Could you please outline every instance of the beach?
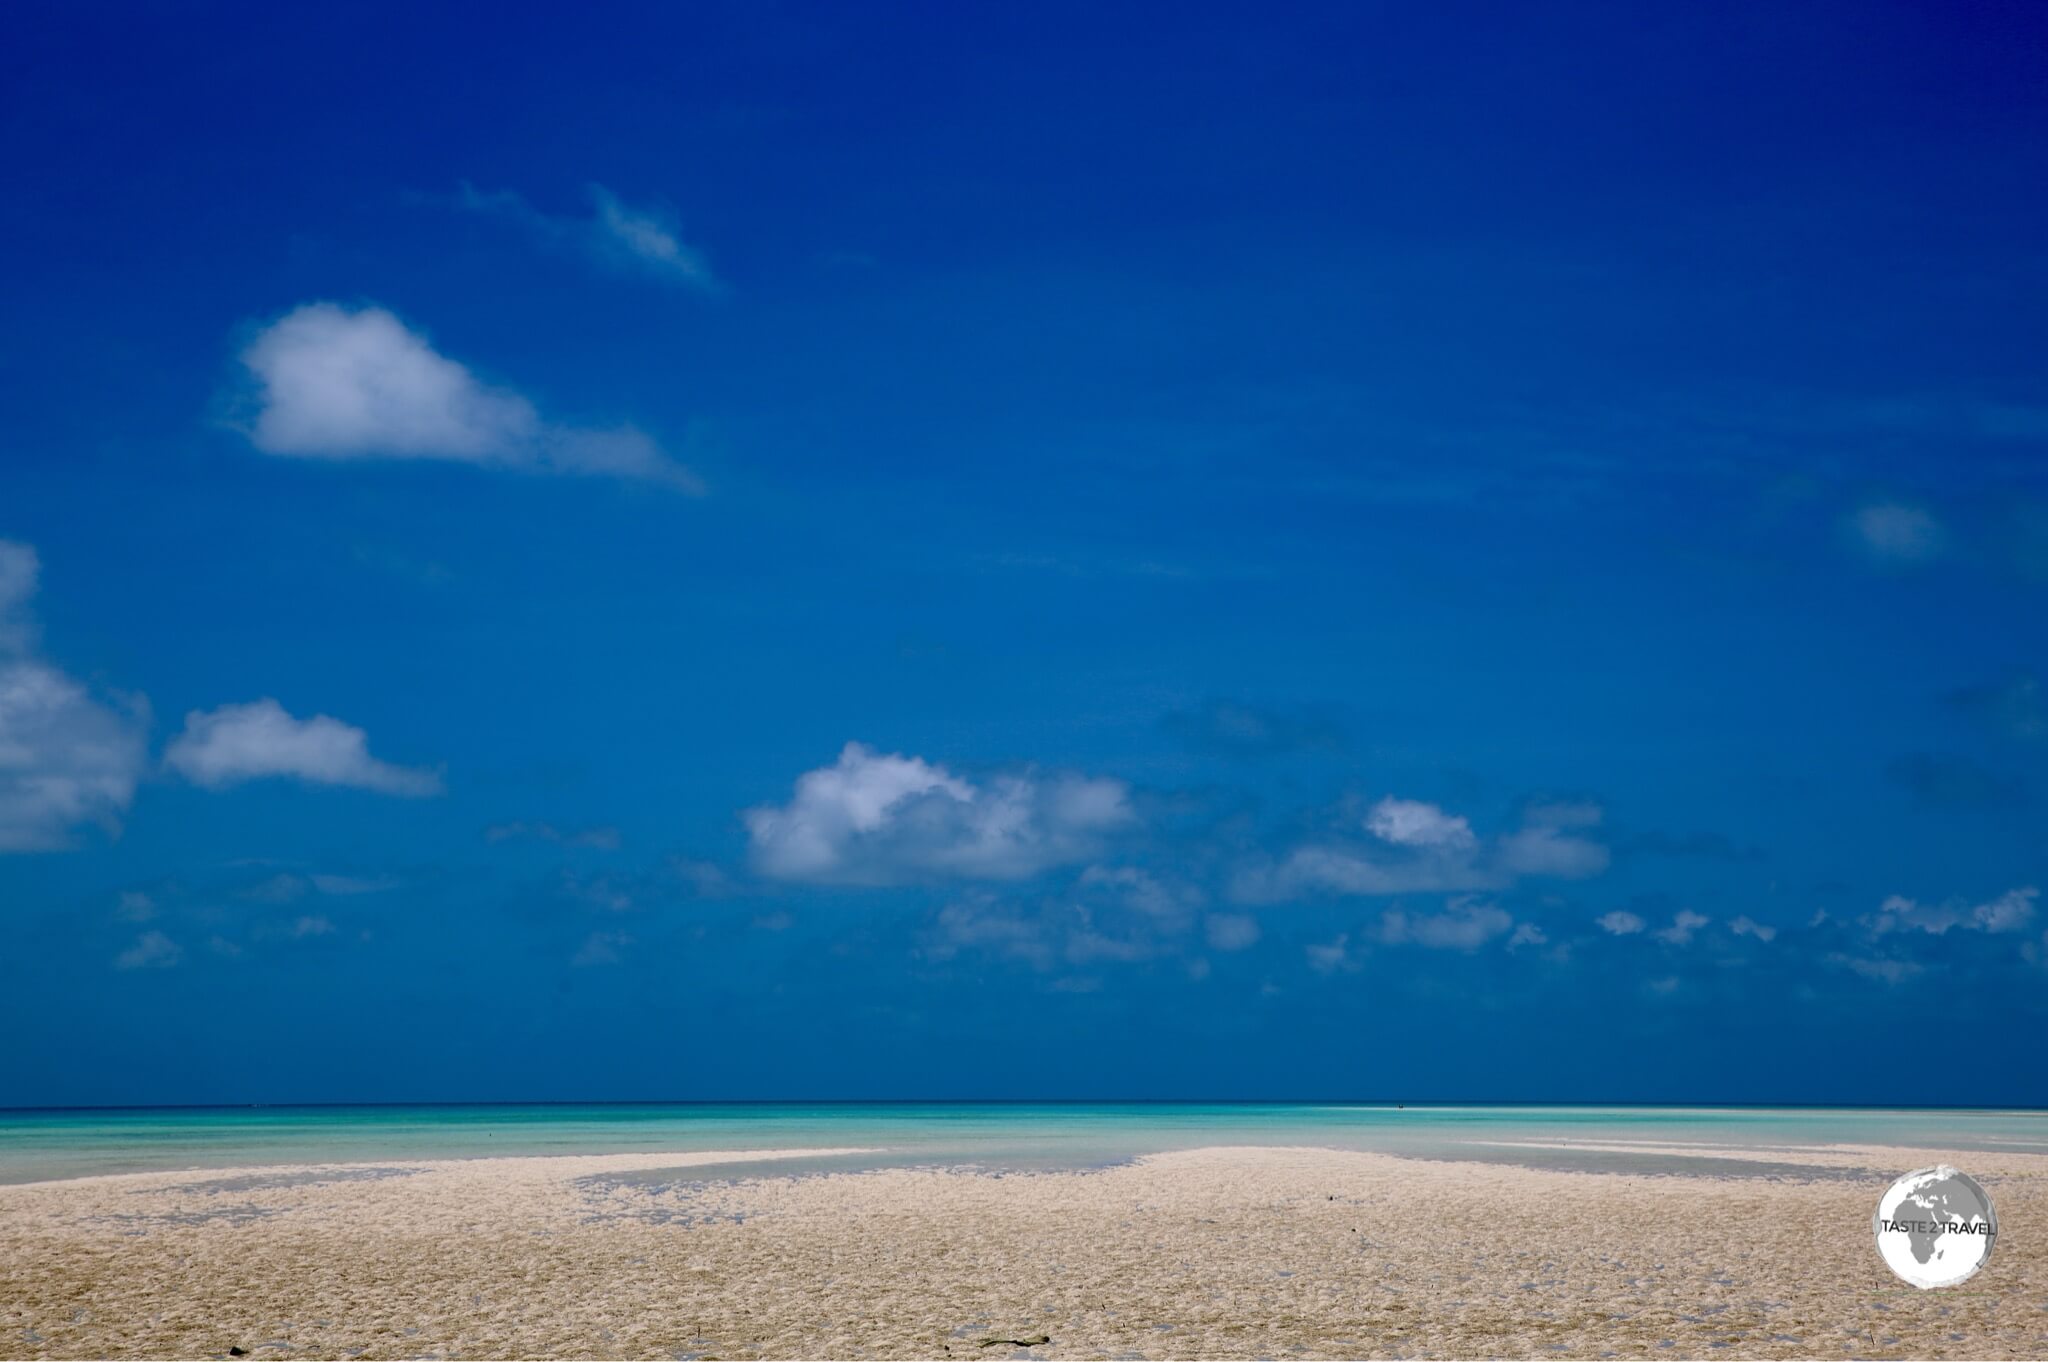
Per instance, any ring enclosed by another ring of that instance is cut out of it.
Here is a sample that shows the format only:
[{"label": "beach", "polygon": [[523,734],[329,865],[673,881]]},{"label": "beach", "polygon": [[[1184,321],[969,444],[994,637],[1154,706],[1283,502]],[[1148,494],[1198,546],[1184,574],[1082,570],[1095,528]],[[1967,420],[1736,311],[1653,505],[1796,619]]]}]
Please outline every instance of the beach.
[{"label": "beach", "polygon": [[[1224,1146],[1172,1150],[1102,1167],[1035,1171],[933,1166],[816,1171],[801,1160],[857,1154],[855,1148],[470,1158],[94,1176],[0,1187],[0,1354],[28,1357],[225,1356],[233,1346],[259,1357],[847,1357],[1666,1356],[2048,1357],[2048,1154],[1842,1145],[1754,1150],[1586,1141],[1587,1154],[1711,1157],[1712,1174],[1595,1172],[1318,1147]],[[1902,1170],[1944,1161],[1964,1165],[1997,1199],[2000,1244],[1984,1271],[1955,1289],[1919,1291],[1893,1278],[1872,1248],[1871,1216],[1881,1190]]]}]

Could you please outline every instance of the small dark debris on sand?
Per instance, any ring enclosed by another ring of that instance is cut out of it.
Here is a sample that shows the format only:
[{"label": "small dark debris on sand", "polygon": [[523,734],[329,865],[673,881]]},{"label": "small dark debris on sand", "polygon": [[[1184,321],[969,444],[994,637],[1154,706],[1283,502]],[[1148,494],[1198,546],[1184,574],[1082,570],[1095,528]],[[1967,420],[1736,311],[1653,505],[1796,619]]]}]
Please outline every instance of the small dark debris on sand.
[{"label": "small dark debris on sand", "polygon": [[1011,1338],[993,1337],[982,1339],[979,1345],[983,1348],[1005,1344],[1020,1347],[1030,1347],[1051,1343],[1049,1335],[1041,1334],[1024,1338]]}]

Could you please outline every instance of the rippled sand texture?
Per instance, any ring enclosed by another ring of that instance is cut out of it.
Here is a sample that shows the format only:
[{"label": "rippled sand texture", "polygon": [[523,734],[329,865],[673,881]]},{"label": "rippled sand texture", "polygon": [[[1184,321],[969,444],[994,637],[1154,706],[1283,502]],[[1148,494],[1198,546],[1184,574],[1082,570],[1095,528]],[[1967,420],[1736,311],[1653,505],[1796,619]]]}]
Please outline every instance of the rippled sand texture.
[{"label": "rippled sand texture", "polygon": [[[1997,1200],[2002,1235],[1991,1265],[1961,1288],[1922,1293],[1891,1278],[1872,1247],[1871,1211],[1890,1176],[1941,1159],[1939,1151],[1839,1149],[1766,1154],[1773,1177],[1659,1177],[1553,1172],[1307,1149],[1227,1148],[1168,1154],[1101,1171],[994,1176],[965,1171],[891,1171],[718,1181],[706,1155],[497,1159],[364,1167],[113,1177],[0,1188],[0,1353],[36,1357],[254,1354],[329,1357],[1164,1357],[1513,1355],[2048,1357],[2048,1156],[1952,1154]],[[1029,1351],[983,1338],[1051,1337]]]}]

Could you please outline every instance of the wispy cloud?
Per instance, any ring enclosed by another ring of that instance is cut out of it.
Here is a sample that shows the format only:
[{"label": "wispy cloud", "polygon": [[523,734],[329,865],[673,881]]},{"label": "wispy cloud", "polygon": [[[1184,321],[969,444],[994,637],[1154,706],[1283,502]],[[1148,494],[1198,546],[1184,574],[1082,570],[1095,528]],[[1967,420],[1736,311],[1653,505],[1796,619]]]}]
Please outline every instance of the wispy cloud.
[{"label": "wispy cloud", "polygon": [[579,967],[614,965],[621,962],[623,950],[632,943],[633,937],[627,933],[612,931],[598,931],[590,934],[571,958],[571,965]]},{"label": "wispy cloud", "polygon": [[1414,944],[1427,948],[1472,951],[1509,932],[1515,925],[1512,916],[1497,906],[1483,901],[1460,899],[1451,902],[1443,912],[1432,914],[1392,909],[1382,915],[1380,932],[1381,940],[1390,945]]},{"label": "wispy cloud", "polygon": [[313,784],[348,787],[408,798],[441,794],[441,777],[433,771],[394,765],[371,756],[365,731],[324,714],[301,720],[288,713],[275,699],[266,699],[187,714],[184,730],[166,748],[165,765],[200,787],[219,790],[262,778],[291,778]]},{"label": "wispy cloud", "polygon": [[485,841],[495,844],[511,841],[530,840],[567,847],[602,850],[617,850],[623,842],[618,828],[603,826],[580,828],[566,828],[543,822],[516,821],[489,826],[484,833]]},{"label": "wispy cloud", "polygon": [[754,868],[768,878],[808,882],[876,885],[928,879],[1022,879],[1057,865],[1093,858],[1109,834],[1134,822],[1126,785],[1118,780],[1027,772],[998,775],[978,784],[919,757],[879,753],[859,743],[848,743],[834,764],[802,774],[790,802],[744,810]]},{"label": "wispy cloud", "polygon": [[376,459],[439,460],[528,472],[592,475],[651,482],[696,495],[705,489],[696,474],[667,457],[647,435],[629,426],[601,430],[546,421],[524,395],[483,382],[386,309],[319,302],[302,305],[259,331],[240,356],[253,386],[253,415],[246,432],[255,448],[276,456],[342,461]]},{"label": "wispy cloud", "polygon": [[39,557],[30,545],[0,539],[0,852],[58,849],[69,844],[74,828],[95,824],[113,831],[130,805],[146,760],[147,706],[139,697],[111,703],[96,697],[88,687],[39,656],[39,631],[32,607],[40,573]]},{"label": "wispy cloud", "polygon": [[114,967],[121,970],[173,967],[183,958],[183,949],[163,932],[152,930],[141,934],[133,944],[116,956]]},{"label": "wispy cloud", "polygon": [[1853,539],[1876,561],[1902,565],[1921,563],[1939,556],[1946,548],[1947,534],[1940,520],[1926,508],[1900,501],[1879,501],[1863,505],[1850,515],[1849,528]]},{"label": "wispy cloud", "polygon": [[1237,914],[1210,914],[1205,923],[1205,938],[1210,948],[1223,952],[1234,952],[1248,949],[1259,941],[1262,934],[1257,920],[1249,915]]},{"label": "wispy cloud", "polygon": [[673,214],[660,209],[630,206],[609,190],[597,184],[586,187],[591,211],[586,215],[545,214],[520,195],[508,190],[482,191],[464,181],[459,187],[458,202],[463,209],[513,222],[544,247],[570,251],[613,273],[629,274],[706,293],[721,293],[724,288],[701,250],[683,241]]}]

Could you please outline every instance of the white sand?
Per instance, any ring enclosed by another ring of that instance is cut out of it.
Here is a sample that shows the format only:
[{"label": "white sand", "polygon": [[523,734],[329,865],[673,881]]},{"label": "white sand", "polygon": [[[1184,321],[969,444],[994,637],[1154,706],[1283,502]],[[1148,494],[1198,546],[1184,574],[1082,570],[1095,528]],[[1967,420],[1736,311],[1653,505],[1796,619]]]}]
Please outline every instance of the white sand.
[{"label": "white sand", "polygon": [[[618,1176],[776,1157],[774,1152],[511,1158],[114,1176],[0,1188],[0,1353],[33,1357],[219,1355],[234,1343],[261,1357],[584,1356],[1198,1357],[1414,1355],[2048,1357],[2048,1155],[1805,1146],[1756,1157],[1863,1176],[1801,1180],[1564,1173],[1313,1149],[1221,1148],[1166,1154],[1102,1171],[1003,1175],[920,1169],[646,1185]],[[1923,1293],[1894,1280],[1874,1252],[1869,1221],[1880,1191],[1896,1172],[1945,1159],[1971,1170],[1996,1198],[2002,1234],[1991,1265],[1961,1288]],[[1053,1341],[1024,1351],[980,1339],[1042,1335]],[[1643,1151],[1728,1158],[1728,1150],[1655,1145]]]}]

